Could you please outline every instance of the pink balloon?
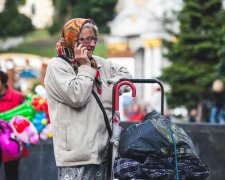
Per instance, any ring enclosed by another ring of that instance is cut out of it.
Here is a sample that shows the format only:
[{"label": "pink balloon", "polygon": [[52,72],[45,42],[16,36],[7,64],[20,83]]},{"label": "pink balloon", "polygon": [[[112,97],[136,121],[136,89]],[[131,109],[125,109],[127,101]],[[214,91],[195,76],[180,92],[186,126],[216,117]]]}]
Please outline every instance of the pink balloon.
[{"label": "pink balloon", "polygon": [[9,124],[5,121],[4,120],[0,120],[0,142],[3,154],[11,158],[15,158],[19,157],[22,153],[23,149],[23,143],[16,139],[12,129]]},{"label": "pink balloon", "polygon": [[37,144],[39,141],[39,137],[37,129],[35,127],[29,120],[22,116],[14,116],[10,121],[9,123],[18,139],[25,143]]}]

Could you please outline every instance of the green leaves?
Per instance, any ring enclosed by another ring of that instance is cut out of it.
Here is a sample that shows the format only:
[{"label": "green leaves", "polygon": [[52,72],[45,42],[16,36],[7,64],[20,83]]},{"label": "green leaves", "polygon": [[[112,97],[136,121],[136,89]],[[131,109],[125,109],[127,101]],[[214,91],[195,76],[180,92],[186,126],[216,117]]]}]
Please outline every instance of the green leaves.
[{"label": "green leaves", "polygon": [[26,16],[22,14],[19,14],[17,7],[18,5],[17,0],[6,0],[5,5],[3,12],[0,13],[0,28],[1,26],[0,36],[5,37],[10,36],[14,36],[23,35],[28,32],[32,31],[34,29],[30,19]]},{"label": "green leaves", "polygon": [[55,32],[60,29],[54,29],[60,25],[61,24],[65,23],[68,19],[77,17],[86,18],[91,18],[95,21],[99,28],[100,33],[108,33],[109,29],[107,25],[107,22],[113,19],[114,15],[114,7],[117,1],[118,0],[73,0],[75,1],[69,0],[55,0],[55,7],[58,13],[56,13],[55,20],[52,27],[50,29],[50,33],[55,33]]},{"label": "green leaves", "polygon": [[[221,24],[221,19],[225,19],[225,15],[223,16],[220,14],[222,10],[222,5],[220,0],[210,0],[206,1],[202,0],[185,0],[183,8],[180,13],[178,13],[177,19],[180,24],[180,31],[177,37],[178,41],[174,43],[164,41],[164,46],[167,50],[164,56],[169,59],[172,63],[169,67],[163,69],[163,74],[158,78],[170,85],[170,92],[168,92],[168,104],[173,107],[184,105],[188,108],[196,107],[203,97],[207,100],[210,100],[211,86],[212,82],[219,72],[225,72],[225,40],[224,36],[225,32],[225,26]],[[223,29],[223,34],[220,30]]]}]

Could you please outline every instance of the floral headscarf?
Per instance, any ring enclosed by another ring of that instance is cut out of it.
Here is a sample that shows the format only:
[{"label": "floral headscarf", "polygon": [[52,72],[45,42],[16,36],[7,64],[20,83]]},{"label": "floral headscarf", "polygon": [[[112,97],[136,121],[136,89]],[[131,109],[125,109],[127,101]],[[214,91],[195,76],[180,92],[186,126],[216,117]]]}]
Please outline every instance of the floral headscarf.
[{"label": "floral headscarf", "polygon": [[[57,50],[59,50],[58,54],[69,57],[70,58],[74,58],[73,50],[75,43],[76,42],[78,38],[82,28],[85,23],[89,22],[95,25],[96,25],[94,21],[91,19],[77,18],[75,18],[70,20],[63,26],[61,34],[61,39],[57,42],[56,46]],[[61,51],[62,49],[62,53]]]},{"label": "floral headscarf", "polygon": [[[58,56],[63,56],[68,59],[72,59],[71,63],[73,64],[74,62],[74,50],[73,52],[74,46],[78,38],[82,28],[84,24],[85,24],[88,22],[94,24],[92,25],[96,25],[94,21],[91,19],[77,18],[75,18],[70,20],[63,26],[60,40],[57,42],[56,47],[56,51]],[[96,76],[95,79],[96,84],[98,93],[101,94],[101,88],[102,82],[100,77],[100,73],[98,70],[98,67],[96,61],[92,58],[90,59],[91,63],[91,66],[95,69],[97,70]],[[75,65],[78,66],[80,65]]]}]

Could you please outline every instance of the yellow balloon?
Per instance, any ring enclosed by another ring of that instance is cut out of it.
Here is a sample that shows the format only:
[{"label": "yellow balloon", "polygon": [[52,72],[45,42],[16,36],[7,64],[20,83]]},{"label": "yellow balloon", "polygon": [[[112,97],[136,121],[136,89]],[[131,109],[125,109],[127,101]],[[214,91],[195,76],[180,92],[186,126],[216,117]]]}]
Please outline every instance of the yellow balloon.
[{"label": "yellow balloon", "polygon": [[42,99],[40,99],[39,102],[40,105],[44,104],[44,100]]},{"label": "yellow balloon", "polygon": [[50,131],[48,134],[48,138],[52,138],[52,133]]},{"label": "yellow balloon", "polygon": [[42,119],[41,122],[43,125],[46,125],[48,121],[46,120],[48,119]]}]

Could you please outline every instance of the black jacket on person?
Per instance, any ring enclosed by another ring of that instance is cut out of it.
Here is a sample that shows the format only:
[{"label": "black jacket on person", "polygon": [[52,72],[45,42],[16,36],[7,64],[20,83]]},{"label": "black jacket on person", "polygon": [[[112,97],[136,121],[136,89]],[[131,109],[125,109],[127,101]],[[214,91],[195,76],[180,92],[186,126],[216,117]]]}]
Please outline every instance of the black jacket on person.
[{"label": "black jacket on person", "polygon": [[214,92],[213,96],[214,94],[214,106],[218,108],[219,108],[219,109],[224,107],[223,98],[224,100],[223,92],[219,92],[218,94],[218,92]]}]

